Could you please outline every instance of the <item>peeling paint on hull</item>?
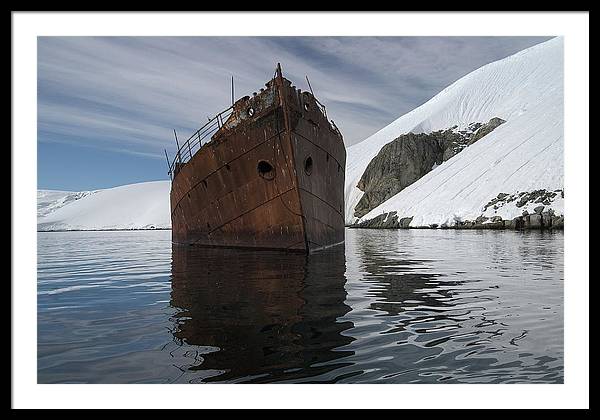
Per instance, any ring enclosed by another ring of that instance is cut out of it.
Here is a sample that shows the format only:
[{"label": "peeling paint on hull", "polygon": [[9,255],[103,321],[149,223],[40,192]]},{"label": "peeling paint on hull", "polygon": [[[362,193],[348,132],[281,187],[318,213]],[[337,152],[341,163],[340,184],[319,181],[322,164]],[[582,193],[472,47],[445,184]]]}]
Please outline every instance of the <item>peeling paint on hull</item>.
[{"label": "peeling paint on hull", "polygon": [[173,243],[215,247],[231,247],[272,249],[305,252],[326,248],[344,242],[344,185],[346,152],[340,132],[327,118],[324,109],[311,93],[298,90],[279,73],[259,94],[242,98],[235,103],[232,112],[207,144],[203,145],[188,161],[174,166],[171,194],[170,193]]}]

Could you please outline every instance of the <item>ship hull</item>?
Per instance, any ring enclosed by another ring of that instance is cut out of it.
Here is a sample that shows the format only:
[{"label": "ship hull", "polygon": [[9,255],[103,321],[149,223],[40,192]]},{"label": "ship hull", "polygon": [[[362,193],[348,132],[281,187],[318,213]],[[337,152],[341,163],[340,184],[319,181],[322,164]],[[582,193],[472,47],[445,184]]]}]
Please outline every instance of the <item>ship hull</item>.
[{"label": "ship hull", "polygon": [[[178,167],[172,182],[171,197],[172,239],[174,243],[213,247],[232,247],[310,252],[340,244],[344,242],[344,199],[343,192],[346,154],[341,135],[322,113],[312,95],[300,92],[288,83],[272,84],[271,89],[257,98],[240,100],[233,115],[216,135],[184,164]],[[255,107],[252,117],[242,114],[249,105]]]}]

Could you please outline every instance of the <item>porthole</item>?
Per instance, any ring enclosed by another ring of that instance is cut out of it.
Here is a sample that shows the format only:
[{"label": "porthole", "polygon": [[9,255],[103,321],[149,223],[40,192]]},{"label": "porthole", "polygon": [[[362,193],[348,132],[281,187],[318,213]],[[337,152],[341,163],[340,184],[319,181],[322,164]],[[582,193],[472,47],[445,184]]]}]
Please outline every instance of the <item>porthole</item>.
[{"label": "porthole", "polygon": [[247,110],[247,114],[250,118],[251,117],[253,116],[255,112],[254,108],[250,107]]},{"label": "porthole", "polygon": [[258,162],[257,169],[259,176],[263,177],[264,179],[271,180],[275,177],[275,170],[271,163],[268,162],[268,161],[262,160]]},{"label": "porthole", "polygon": [[304,164],[304,170],[307,175],[309,175],[312,173],[313,167],[313,160],[311,156],[309,156],[305,159]]}]

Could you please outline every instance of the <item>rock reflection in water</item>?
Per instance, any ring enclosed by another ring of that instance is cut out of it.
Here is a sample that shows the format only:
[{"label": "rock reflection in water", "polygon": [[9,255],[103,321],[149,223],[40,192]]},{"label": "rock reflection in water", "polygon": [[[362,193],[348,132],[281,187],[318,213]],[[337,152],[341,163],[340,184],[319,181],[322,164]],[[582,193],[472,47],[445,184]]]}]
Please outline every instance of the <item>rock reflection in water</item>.
[{"label": "rock reflection in water", "polygon": [[[363,281],[372,285],[371,294],[375,298],[369,308],[384,312],[390,316],[396,316],[417,307],[435,308],[441,312],[455,305],[451,301],[455,288],[461,285],[463,281],[449,279],[441,273],[430,272],[426,269],[427,263],[434,262],[416,258],[410,252],[411,248],[390,250],[390,244],[384,246],[367,235],[360,237],[356,250],[361,262],[364,275]],[[435,293],[428,293],[434,289]],[[443,284],[443,288],[438,287]]]},{"label": "rock reflection in water", "polygon": [[180,309],[173,318],[176,324],[173,333],[175,343],[198,347],[197,361],[181,370],[197,371],[202,380],[266,382],[295,380],[322,374],[346,365],[341,359],[354,353],[340,348],[352,342],[353,338],[342,333],[354,326],[350,321],[338,322],[350,309],[346,304],[344,247],[338,247],[309,256],[287,253],[173,246],[171,306]]}]

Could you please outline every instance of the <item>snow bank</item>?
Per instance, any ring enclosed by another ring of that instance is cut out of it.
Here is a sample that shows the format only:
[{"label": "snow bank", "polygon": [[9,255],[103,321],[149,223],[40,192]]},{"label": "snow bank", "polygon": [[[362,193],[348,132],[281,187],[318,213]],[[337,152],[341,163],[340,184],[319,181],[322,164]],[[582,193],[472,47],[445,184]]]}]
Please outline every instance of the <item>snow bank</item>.
[{"label": "snow bank", "polygon": [[[95,230],[171,228],[169,199],[170,181],[156,181],[128,185],[91,192],[76,193],[42,190],[38,192],[38,230],[42,231],[59,230]],[[72,199],[78,194],[84,195],[76,199]],[[66,201],[69,203],[60,205]]]},{"label": "snow bank", "polygon": [[[455,126],[465,127],[472,122],[485,122],[495,116],[508,121],[485,137],[430,172],[422,178],[364,216],[363,221],[389,211],[397,211],[400,218],[414,216],[411,226],[448,223],[457,220],[474,218],[482,214],[483,207],[500,192],[509,193],[539,189],[555,190],[563,188],[563,44],[561,38],[554,38],[499,61],[483,66],[452,84],[426,103],[398,119],[362,142],[348,148],[345,194],[347,223],[354,222],[354,208],[363,194],[356,186],[367,165],[383,146],[402,134],[409,132],[430,132]],[[508,205],[500,209],[507,218],[521,215],[523,208]],[[562,199],[557,199],[551,208],[562,213]]]},{"label": "snow bank", "polygon": [[89,194],[93,193],[93,191],[71,192],[67,191],[47,190],[38,190],[37,195],[37,212],[38,216],[43,216],[52,212],[63,206],[68,204]]}]

